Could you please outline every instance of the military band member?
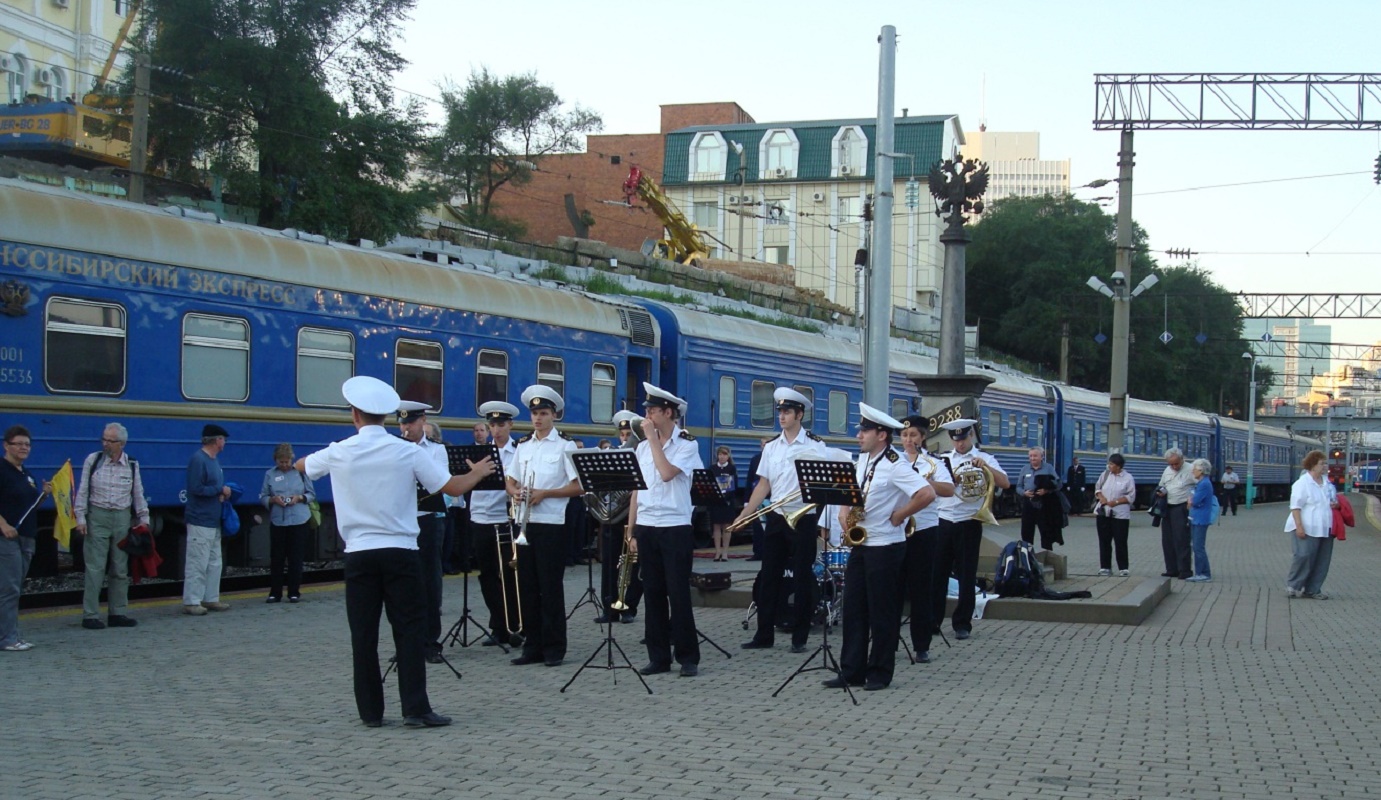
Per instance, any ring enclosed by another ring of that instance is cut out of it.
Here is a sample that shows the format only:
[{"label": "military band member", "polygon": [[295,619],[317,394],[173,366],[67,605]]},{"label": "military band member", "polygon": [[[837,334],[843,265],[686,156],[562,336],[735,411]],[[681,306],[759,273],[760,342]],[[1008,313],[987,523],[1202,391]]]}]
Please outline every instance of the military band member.
[{"label": "military band member", "polygon": [[841,510],[840,521],[847,542],[853,528],[861,527],[865,533],[864,543],[852,547],[846,570],[842,620],[841,674],[825,683],[828,688],[843,688],[846,684],[863,685],[868,692],[887,688],[893,677],[901,614],[901,578],[907,547],[904,530],[907,520],[935,499],[935,491],[892,447],[893,436],[901,430],[903,423],[866,403],[859,403],[860,419],[857,435],[861,453],[856,465],[856,479],[863,492],[864,506]]},{"label": "military band member", "polygon": [[[929,651],[932,636],[942,622],[948,587],[948,564],[942,569],[937,569],[939,541],[938,501],[926,505],[913,516],[915,531],[907,540],[904,574],[905,589],[910,608],[909,632],[917,663],[930,663]],[[929,483],[938,498],[951,497],[954,491],[953,480],[943,461],[925,451],[924,441],[929,425],[925,417],[915,415],[904,418],[900,436],[903,446],[903,460]]]},{"label": "military band member", "polygon": [[[625,523],[610,525],[601,525],[601,596],[604,612],[595,618],[595,622],[602,624],[618,619],[625,624],[635,622],[639,602],[643,595],[643,585],[637,565],[632,569],[630,581],[623,598],[628,608],[620,612],[614,611],[610,604],[618,599],[619,559],[624,552],[625,532]],[[619,449],[635,449],[638,439],[631,434],[635,426],[640,426],[643,418],[631,410],[620,410],[613,415],[620,441]]]},{"label": "military band member", "polygon": [[628,518],[628,532],[644,581],[646,638],[649,661],[640,671],[645,676],[669,671],[673,659],[680,665],[680,677],[693,677],[698,674],[699,640],[691,605],[690,578],[694,546],[692,525],[691,479],[694,471],[704,466],[693,437],[676,423],[686,407],[685,401],[656,386],[644,382],[646,417],[641,424],[642,441],[636,449],[639,466],[649,489],[636,491],[631,499]]},{"label": "military band member", "polygon": [[564,588],[564,571],[570,536],[566,526],[566,507],[570,498],[582,493],[569,452],[577,449],[574,441],[555,428],[555,415],[564,408],[564,401],[558,393],[546,386],[534,385],[524,390],[520,399],[529,412],[534,431],[518,440],[511,471],[506,473],[509,495],[528,506],[527,545],[519,545],[519,579],[525,639],[522,654],[510,662],[516,665],[543,663],[549,667],[563,664],[567,646]]},{"label": "military band member", "polygon": [[[977,448],[978,422],[970,419],[960,419],[942,424],[955,448],[942,456],[955,480],[956,493],[938,502],[940,530],[937,566],[947,581],[951,565],[959,583],[958,603],[950,621],[957,639],[964,640],[971,637],[979,549],[982,538],[982,523],[975,518],[983,504],[983,498],[964,499],[960,494],[962,466],[980,461],[990,469],[994,485],[998,488],[1009,489],[1011,482],[995,457]],[[943,603],[936,620],[943,618]]]},{"label": "military band member", "polygon": [[[813,610],[810,600],[813,596],[815,579],[812,566],[817,554],[818,513],[804,516],[794,530],[786,521],[787,515],[803,507],[804,503],[798,498],[767,515],[763,558],[757,598],[757,630],[752,640],[742,645],[745,650],[773,647],[784,571],[789,566],[793,572],[794,613],[791,622],[792,652],[805,652]],[[801,425],[814,408],[812,402],[795,389],[777,388],[773,394],[782,434],[765,445],[756,474],[760,479],[739,517],[730,527],[736,527],[770,495],[773,501],[779,501],[799,488],[794,462],[799,459],[828,460],[826,443]]]},{"label": "military band member", "polygon": [[[499,548],[498,537],[501,529],[506,531],[510,522],[508,511],[509,494],[501,490],[472,491],[470,526],[472,549],[478,561],[480,587],[489,615],[489,628],[493,634],[482,642],[483,646],[493,646],[501,642],[517,646],[522,642],[516,593],[517,573],[507,566],[511,556],[511,547]],[[513,420],[519,413],[517,406],[501,401],[489,401],[479,406],[479,412],[486,419],[487,433],[483,441],[476,435],[476,443],[491,443],[498,449],[505,474],[511,471],[517,444],[511,436]],[[506,575],[500,575],[501,570],[510,570]]]},{"label": "military band member", "polygon": [[366,727],[383,725],[384,698],[378,655],[379,614],[386,608],[397,652],[398,682],[405,727],[432,727],[450,724],[450,719],[434,712],[427,697],[424,652],[425,601],[417,545],[416,486],[453,496],[461,495],[494,470],[488,458],[472,464],[470,473],[455,477],[422,450],[388,434],[383,425],[388,414],[400,409],[400,398],[390,386],[374,378],[357,375],[343,383],[342,393],[350,408],[357,434],[298,460],[295,468],[315,480],[331,474],[338,531],[345,544],[345,600],[352,642],[354,689],[358,712]]},{"label": "military band member", "polygon": [[[419,484],[417,488],[417,518],[419,529],[417,544],[426,599],[425,628],[425,658],[430,663],[441,663],[441,610],[443,590],[443,570],[442,557],[447,511],[445,499],[441,494],[429,492]],[[426,435],[427,414],[430,408],[426,403],[402,400],[397,411],[397,416],[401,437],[421,447],[428,457],[449,474],[449,462],[444,445],[431,441]]]}]

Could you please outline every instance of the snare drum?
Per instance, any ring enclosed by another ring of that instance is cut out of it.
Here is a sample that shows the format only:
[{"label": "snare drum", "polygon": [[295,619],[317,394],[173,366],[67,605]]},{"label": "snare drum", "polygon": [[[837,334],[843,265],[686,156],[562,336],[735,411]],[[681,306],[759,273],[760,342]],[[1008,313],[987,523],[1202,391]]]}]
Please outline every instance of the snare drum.
[{"label": "snare drum", "polygon": [[850,548],[846,547],[827,547],[823,554],[827,568],[833,572],[841,572],[845,570],[849,559],[850,552]]}]

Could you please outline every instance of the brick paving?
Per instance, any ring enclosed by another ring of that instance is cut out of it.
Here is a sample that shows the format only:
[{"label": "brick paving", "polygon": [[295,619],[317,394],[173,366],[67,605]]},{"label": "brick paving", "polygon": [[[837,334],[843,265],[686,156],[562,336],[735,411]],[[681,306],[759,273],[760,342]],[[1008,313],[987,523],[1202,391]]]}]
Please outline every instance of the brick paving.
[{"label": "brick paving", "polygon": [[[1373,576],[1381,573],[1381,532],[1366,519],[1336,548],[1326,601],[1288,600],[1282,588],[1290,554],[1282,505],[1265,505],[1227,520],[1208,535],[1215,582],[1174,585],[1173,594],[1139,627],[980,620],[972,640],[936,650],[932,665],[902,666],[888,691],[858,694],[860,705],[819,687],[820,672],[798,678],[775,700],[770,694],[802,660],[780,643],[773,652],[740,652],[742,610],[697,608],[698,626],[734,654],[731,661],[705,646],[700,677],[653,676],[649,697],[631,674],[587,670],[564,695],[557,692],[601,639],[587,606],[573,618],[567,665],[512,667],[496,648],[449,649],[462,681],[439,665],[428,668],[433,705],[457,719],[450,728],[414,731],[401,726],[391,679],[387,726],[368,730],[356,720],[350,688],[348,635],[339,585],[308,587],[302,604],[264,605],[261,594],[230,597],[234,610],[193,619],[180,614],[176,600],[137,603],[133,630],[85,631],[77,609],[28,612],[21,623],[34,651],[1,654],[2,798],[344,798],[823,798],[1341,798],[1381,796],[1381,605]],[[1066,534],[1071,580],[1098,580],[1092,518],[1083,517]],[[1132,579],[1160,573],[1159,534],[1139,513],[1132,530]],[[618,639],[638,667],[645,661],[640,624],[617,626]],[[461,577],[446,579],[447,618],[459,615]],[[573,603],[586,581],[579,567],[568,572],[567,595]]]}]

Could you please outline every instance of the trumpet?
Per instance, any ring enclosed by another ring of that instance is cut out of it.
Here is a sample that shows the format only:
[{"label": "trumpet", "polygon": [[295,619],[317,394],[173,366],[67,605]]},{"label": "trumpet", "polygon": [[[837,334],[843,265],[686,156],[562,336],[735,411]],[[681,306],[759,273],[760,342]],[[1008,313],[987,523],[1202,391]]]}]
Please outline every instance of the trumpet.
[{"label": "trumpet", "polygon": [[618,598],[609,605],[611,609],[620,612],[625,611],[630,608],[625,601],[626,593],[631,583],[634,567],[639,557],[636,552],[631,551],[629,543],[625,538],[623,551],[618,562]]},{"label": "trumpet", "polygon": [[[748,516],[727,526],[725,530],[731,533],[739,531],[751,523],[787,505],[800,499],[802,491],[798,488],[780,499],[754,512]],[[799,520],[799,511],[791,515]],[[789,522],[791,518],[787,517]]]}]

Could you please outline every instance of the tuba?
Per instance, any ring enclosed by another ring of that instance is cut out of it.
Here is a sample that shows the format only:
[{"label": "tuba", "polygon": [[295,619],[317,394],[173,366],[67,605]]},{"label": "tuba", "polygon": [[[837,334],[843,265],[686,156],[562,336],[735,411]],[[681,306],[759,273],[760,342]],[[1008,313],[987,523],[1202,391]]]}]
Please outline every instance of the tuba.
[{"label": "tuba", "polygon": [[981,499],[982,503],[973,518],[980,523],[999,525],[991,510],[995,486],[991,469],[980,461],[968,461],[954,469],[954,476],[956,483],[956,493],[962,501],[971,502]]},{"label": "tuba", "polygon": [[617,525],[626,519],[629,511],[632,491],[612,491],[603,493],[585,493],[584,498],[585,505],[589,514],[599,523],[605,525]]}]

